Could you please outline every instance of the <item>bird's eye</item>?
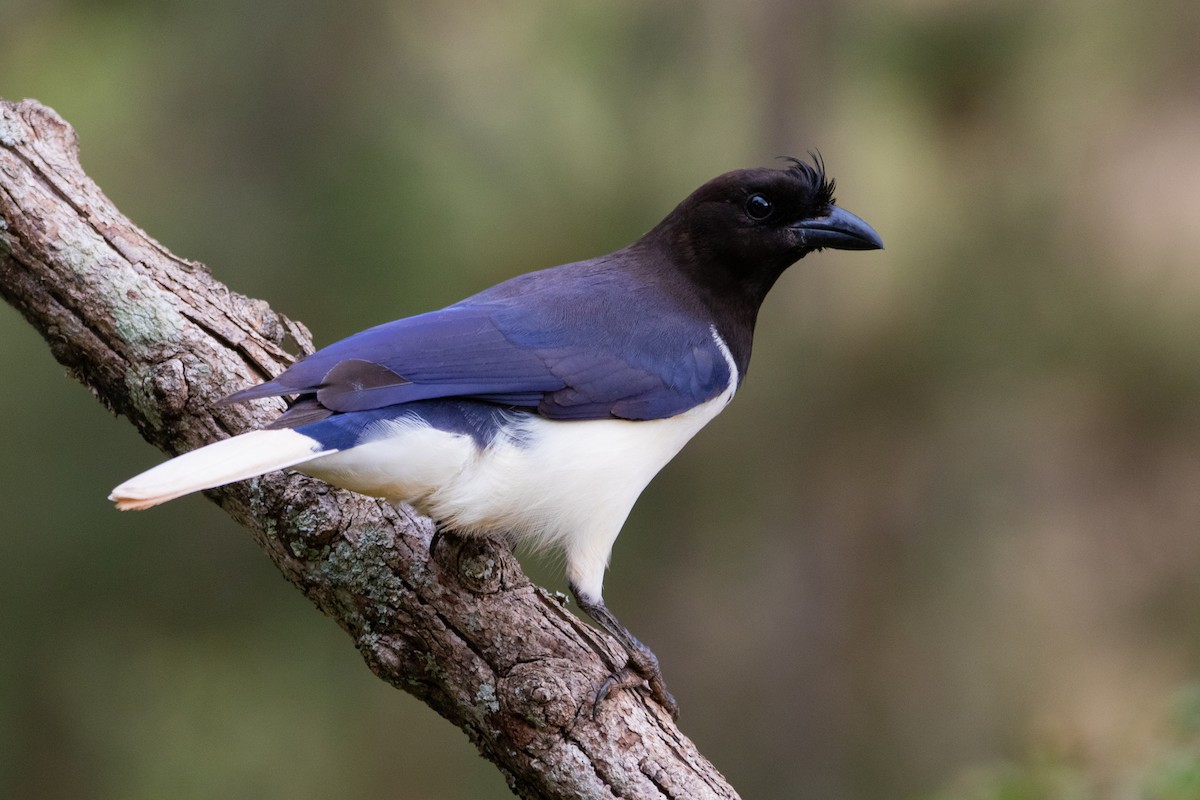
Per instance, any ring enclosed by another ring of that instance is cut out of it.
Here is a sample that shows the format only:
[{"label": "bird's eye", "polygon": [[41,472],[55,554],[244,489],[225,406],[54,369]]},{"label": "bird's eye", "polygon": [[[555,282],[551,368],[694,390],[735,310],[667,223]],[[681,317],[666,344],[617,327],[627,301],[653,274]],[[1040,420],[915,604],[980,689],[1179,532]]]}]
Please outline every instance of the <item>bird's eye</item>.
[{"label": "bird's eye", "polygon": [[773,211],[773,203],[762,194],[757,193],[750,196],[746,201],[746,213],[753,219],[758,220],[762,220],[768,217]]}]

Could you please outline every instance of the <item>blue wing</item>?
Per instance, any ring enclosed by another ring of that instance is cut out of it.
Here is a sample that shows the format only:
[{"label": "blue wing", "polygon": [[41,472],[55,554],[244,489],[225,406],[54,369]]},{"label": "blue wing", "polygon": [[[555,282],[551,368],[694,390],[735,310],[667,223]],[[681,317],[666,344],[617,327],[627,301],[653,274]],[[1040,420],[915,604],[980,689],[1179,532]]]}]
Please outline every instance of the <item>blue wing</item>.
[{"label": "blue wing", "polygon": [[366,411],[433,398],[464,398],[529,409],[551,419],[655,419],[673,416],[722,393],[734,376],[711,329],[652,287],[633,286],[621,271],[602,268],[604,263],[584,262],[521,276],[447,308],[374,327],[333,344],[301,360],[273,380],[230,395],[227,403],[274,395],[300,395],[293,426],[335,412]]}]

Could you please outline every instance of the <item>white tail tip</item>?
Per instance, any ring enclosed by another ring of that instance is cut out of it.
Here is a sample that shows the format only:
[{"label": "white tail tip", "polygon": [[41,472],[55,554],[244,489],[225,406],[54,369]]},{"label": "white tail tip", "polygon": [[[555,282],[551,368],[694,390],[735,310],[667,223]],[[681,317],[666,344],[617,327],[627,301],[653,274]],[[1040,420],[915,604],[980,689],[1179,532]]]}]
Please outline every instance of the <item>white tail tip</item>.
[{"label": "white tail tip", "polygon": [[163,497],[156,498],[136,499],[131,497],[118,495],[117,491],[122,487],[117,487],[119,488],[108,496],[109,500],[114,502],[117,509],[122,511],[133,510],[143,510],[159,504],[173,498]]}]

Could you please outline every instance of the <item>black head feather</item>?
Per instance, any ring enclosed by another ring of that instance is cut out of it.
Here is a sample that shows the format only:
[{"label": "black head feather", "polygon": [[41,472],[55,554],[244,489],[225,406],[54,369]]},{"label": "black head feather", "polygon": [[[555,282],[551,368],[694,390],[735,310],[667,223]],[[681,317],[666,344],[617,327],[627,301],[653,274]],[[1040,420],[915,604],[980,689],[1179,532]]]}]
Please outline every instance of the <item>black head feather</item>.
[{"label": "black head feather", "polygon": [[788,171],[813,187],[816,193],[814,204],[820,206],[830,206],[835,204],[835,180],[827,178],[824,161],[819,151],[809,151],[810,162],[794,157],[789,156],[781,157],[781,160],[789,163]]}]

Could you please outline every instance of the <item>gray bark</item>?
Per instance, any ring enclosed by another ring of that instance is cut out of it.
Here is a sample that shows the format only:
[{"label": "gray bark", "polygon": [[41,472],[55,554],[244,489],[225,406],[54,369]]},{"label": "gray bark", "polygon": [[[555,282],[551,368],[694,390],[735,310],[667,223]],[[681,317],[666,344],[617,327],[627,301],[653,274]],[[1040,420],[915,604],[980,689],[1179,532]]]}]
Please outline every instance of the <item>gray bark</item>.
[{"label": "gray bark", "polygon": [[[467,733],[483,755],[498,766],[517,795],[527,798],[734,798],[736,793],[643,690],[618,692],[591,714],[595,689],[624,656],[616,642],[581,622],[553,596],[528,582],[501,537],[479,541],[442,537],[430,554],[431,521],[295,474],[276,473],[209,492],[208,496],[242,525],[290,581],[345,630],[376,676],[417,697]],[[0,292],[45,338],[53,355],[109,409],[128,418],[144,438],[170,455],[261,426],[283,409],[279,399],[219,409],[212,403],[234,389],[276,374],[293,360],[283,345],[290,339],[310,351],[311,339],[305,327],[273,311],[265,302],[238,295],[214,279],[205,266],[173,255],[122,216],[80,168],[75,132],[57,114],[33,101],[0,102]]]}]

